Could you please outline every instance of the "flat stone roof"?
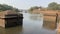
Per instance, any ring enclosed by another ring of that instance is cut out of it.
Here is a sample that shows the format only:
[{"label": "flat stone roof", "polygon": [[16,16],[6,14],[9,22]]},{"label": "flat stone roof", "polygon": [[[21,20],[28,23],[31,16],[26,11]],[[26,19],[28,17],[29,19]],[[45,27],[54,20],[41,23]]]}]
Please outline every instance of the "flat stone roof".
[{"label": "flat stone roof", "polygon": [[[6,10],[6,11],[2,11],[0,12],[0,18],[13,18],[13,17],[17,17],[17,16],[14,16],[14,15],[16,15],[17,13],[15,11],[12,11],[12,10]],[[13,16],[9,16],[9,14],[13,15]],[[7,17],[6,15],[8,15]],[[15,14],[13,15],[13,14]]]}]

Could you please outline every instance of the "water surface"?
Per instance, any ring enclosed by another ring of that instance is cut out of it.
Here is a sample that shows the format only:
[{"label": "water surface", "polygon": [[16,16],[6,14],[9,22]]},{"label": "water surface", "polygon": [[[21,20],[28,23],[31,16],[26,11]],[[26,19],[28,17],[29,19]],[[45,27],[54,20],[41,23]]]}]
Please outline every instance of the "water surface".
[{"label": "water surface", "polygon": [[[43,15],[39,14],[35,14],[23,13],[24,18],[23,19],[23,25],[22,26],[18,26],[9,28],[3,29],[5,28],[0,28],[0,34],[56,34],[56,27],[55,29],[56,25],[52,23],[47,22],[49,23],[44,23],[43,20]],[[52,26],[48,24],[53,24],[53,26]]]}]

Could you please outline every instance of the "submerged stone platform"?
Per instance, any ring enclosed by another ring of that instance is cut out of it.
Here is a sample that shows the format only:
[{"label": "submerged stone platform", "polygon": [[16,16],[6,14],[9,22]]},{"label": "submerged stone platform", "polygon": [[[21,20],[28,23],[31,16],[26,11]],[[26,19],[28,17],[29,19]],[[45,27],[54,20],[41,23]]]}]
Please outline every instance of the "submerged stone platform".
[{"label": "submerged stone platform", "polygon": [[23,14],[19,14],[14,11],[8,10],[6,11],[4,11],[0,12],[0,26],[6,28],[6,27],[10,27],[20,25],[22,25],[23,19]]}]

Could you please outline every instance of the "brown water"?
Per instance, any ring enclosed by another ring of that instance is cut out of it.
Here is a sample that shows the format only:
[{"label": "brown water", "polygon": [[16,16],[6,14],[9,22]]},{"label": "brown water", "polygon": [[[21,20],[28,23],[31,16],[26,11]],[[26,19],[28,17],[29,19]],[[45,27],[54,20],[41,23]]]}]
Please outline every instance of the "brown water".
[{"label": "brown water", "polygon": [[[36,14],[34,17],[34,14],[32,15],[33,14],[23,13],[24,17],[23,21],[23,25],[22,26],[18,26],[9,28],[3,29],[5,28],[0,28],[0,34],[56,34],[56,24],[50,23],[49,22],[45,23],[43,21],[43,16],[40,16],[40,14],[36,16]],[[54,26],[51,26],[52,25]]]}]

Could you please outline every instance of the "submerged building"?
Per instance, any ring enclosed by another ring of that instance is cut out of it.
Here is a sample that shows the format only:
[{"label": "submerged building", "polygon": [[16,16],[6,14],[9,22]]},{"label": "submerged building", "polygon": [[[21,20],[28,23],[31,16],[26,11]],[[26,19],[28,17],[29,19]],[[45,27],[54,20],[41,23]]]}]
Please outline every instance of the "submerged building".
[{"label": "submerged building", "polygon": [[18,25],[22,25],[23,18],[23,14],[18,14],[17,12],[9,10],[5,11],[1,11],[0,14],[0,26],[5,27],[15,26]]}]

